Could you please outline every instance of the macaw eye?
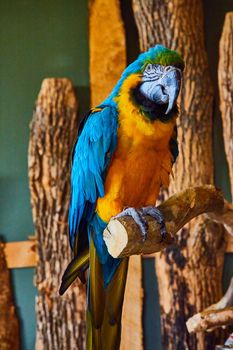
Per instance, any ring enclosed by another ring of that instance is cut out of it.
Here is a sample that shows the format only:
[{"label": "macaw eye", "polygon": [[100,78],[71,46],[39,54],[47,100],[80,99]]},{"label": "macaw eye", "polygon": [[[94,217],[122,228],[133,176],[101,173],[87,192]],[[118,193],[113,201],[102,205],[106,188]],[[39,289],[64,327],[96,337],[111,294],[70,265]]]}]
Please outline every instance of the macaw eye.
[{"label": "macaw eye", "polygon": [[152,71],[153,67],[153,66],[150,62],[146,67],[145,71],[149,73],[150,72]]},{"label": "macaw eye", "polygon": [[171,66],[166,66],[164,70],[166,72],[167,72],[173,69],[173,67]]}]

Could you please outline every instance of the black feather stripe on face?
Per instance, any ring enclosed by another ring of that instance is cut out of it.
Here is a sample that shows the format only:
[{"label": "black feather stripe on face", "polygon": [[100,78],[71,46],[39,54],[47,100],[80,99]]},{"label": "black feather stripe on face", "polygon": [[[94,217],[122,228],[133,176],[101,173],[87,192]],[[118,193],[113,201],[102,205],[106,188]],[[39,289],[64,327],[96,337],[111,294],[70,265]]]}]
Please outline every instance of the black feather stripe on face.
[{"label": "black feather stripe on face", "polygon": [[157,119],[165,123],[169,121],[174,115],[174,114],[178,113],[178,108],[176,104],[175,105],[168,115],[165,115],[166,109],[167,111],[168,104],[158,104],[147,98],[140,92],[140,83],[132,92],[132,94],[133,102],[138,105],[143,113],[144,113],[145,117],[153,121]]}]

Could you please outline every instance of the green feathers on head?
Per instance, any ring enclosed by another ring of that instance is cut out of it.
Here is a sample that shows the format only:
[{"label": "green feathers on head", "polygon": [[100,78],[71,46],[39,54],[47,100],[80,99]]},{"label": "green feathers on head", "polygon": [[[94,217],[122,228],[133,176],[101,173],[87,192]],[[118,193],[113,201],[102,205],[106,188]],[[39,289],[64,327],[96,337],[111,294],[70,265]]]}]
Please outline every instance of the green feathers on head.
[{"label": "green feathers on head", "polygon": [[164,66],[168,66],[170,65],[178,68],[182,70],[183,70],[185,65],[183,59],[179,53],[175,51],[171,50],[168,49],[160,45],[156,45],[162,48],[160,49],[162,50],[156,50],[156,55],[154,51],[155,50],[150,50],[147,52],[148,56],[149,57],[145,57],[143,68],[143,70],[148,63],[155,64],[159,64]]},{"label": "green feathers on head", "polygon": [[159,64],[164,66],[168,66],[171,65],[180,69],[183,71],[185,65],[182,57],[177,51],[171,50],[162,45],[158,44],[151,48],[147,51],[143,53],[140,54],[137,59],[128,66],[125,70],[122,75],[122,77],[119,83],[121,84],[123,80],[129,76],[130,74],[143,72],[143,71],[148,63],[155,64]]},{"label": "green feathers on head", "polygon": [[154,64],[158,64],[162,65],[167,66],[171,65],[180,69],[183,71],[185,65],[182,56],[178,52],[169,49],[162,45],[158,44],[151,48],[147,51],[139,55],[138,58],[127,67],[122,74],[121,78],[116,85],[112,91],[111,95],[103,103],[111,103],[116,104],[114,99],[118,94],[122,84],[131,74],[142,73],[148,63]]}]

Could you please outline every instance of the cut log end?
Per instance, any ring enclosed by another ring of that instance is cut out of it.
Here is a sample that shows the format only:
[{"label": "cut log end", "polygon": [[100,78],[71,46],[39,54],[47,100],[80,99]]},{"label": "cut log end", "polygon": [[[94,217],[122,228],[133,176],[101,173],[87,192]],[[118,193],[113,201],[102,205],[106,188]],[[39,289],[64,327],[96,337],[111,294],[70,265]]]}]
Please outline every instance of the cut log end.
[{"label": "cut log end", "polygon": [[109,223],[103,234],[103,238],[108,248],[108,251],[113,258],[117,258],[124,249],[126,246],[128,242],[128,235],[126,230],[123,224],[119,221],[115,219],[114,219],[109,222]]},{"label": "cut log end", "polygon": [[194,332],[198,330],[198,326],[196,325],[198,325],[202,322],[202,318],[201,313],[197,313],[186,322],[186,326],[189,333]]}]

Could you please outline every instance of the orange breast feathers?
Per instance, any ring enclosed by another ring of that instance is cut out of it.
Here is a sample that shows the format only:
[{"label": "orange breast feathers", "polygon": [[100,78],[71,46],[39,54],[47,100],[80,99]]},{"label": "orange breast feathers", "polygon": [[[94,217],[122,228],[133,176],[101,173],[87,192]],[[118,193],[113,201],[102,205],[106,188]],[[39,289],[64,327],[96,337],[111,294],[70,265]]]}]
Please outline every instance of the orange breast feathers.
[{"label": "orange breast feathers", "polygon": [[118,140],[117,146],[112,159],[105,182],[105,196],[98,199],[96,209],[99,216],[107,223],[112,216],[116,215],[126,207],[131,206],[138,208],[142,206],[154,205],[158,196],[161,185],[168,186],[169,182],[169,175],[172,170],[172,155],[169,148],[169,142],[173,132],[175,124],[176,116],[166,123],[157,120],[151,121],[145,117],[139,107],[133,101],[131,95],[131,91],[140,81],[140,75],[134,74],[125,80],[121,88],[120,94],[116,100],[118,105],[119,117]]}]

